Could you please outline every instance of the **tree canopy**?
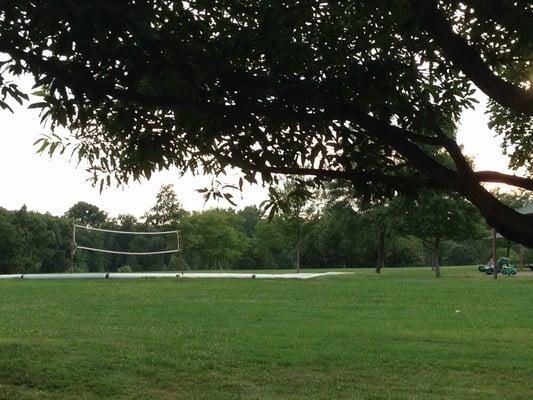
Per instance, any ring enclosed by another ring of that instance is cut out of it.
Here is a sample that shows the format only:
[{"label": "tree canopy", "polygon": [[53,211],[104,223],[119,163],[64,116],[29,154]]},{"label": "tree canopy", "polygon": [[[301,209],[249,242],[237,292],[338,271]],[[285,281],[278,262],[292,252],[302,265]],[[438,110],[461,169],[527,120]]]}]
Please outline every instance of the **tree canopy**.
[{"label": "tree canopy", "polygon": [[178,226],[180,219],[185,213],[183,208],[177,197],[172,185],[162,185],[156,197],[156,203],[144,216],[147,224],[158,226],[165,226],[174,227]]},{"label": "tree canopy", "polygon": [[[9,107],[9,98],[22,102],[26,96],[9,78],[9,74],[32,73],[41,99],[31,106],[41,109],[43,122],[70,129],[71,135],[63,139],[55,134],[42,140],[41,150],[50,152],[70,146],[89,163],[96,179],[109,185],[113,178],[123,181],[151,176],[154,171],[176,165],[177,169],[220,173],[228,166],[241,168],[247,180],[254,182],[259,174],[268,184],[275,174],[313,175],[319,180],[342,179],[352,182],[360,192],[379,198],[424,187],[443,189],[460,194],[476,206],[489,223],[508,238],[533,246],[532,218],[514,212],[485,189],[482,182],[500,182],[533,190],[533,100],[531,55],[533,50],[533,5],[530,0],[490,2],[479,0],[454,0],[272,1],[194,0],[181,2],[158,0],[109,2],[4,0],[0,2],[0,51],[7,54],[2,63],[0,106]],[[505,149],[511,156],[511,167],[525,169],[525,177],[472,169],[452,135],[463,110],[476,105],[474,84],[489,97],[490,125],[503,137]],[[451,167],[438,160],[444,152],[454,161]]]},{"label": "tree canopy", "polygon": [[444,239],[462,241],[472,238],[482,239],[485,230],[482,225],[479,217],[472,205],[456,195],[437,193],[431,190],[425,190],[417,198],[401,197],[395,199],[392,208],[401,217],[397,218],[398,228],[409,234],[422,240],[425,247],[431,251],[432,265],[436,273],[436,277],[440,277],[439,258],[439,248]]}]

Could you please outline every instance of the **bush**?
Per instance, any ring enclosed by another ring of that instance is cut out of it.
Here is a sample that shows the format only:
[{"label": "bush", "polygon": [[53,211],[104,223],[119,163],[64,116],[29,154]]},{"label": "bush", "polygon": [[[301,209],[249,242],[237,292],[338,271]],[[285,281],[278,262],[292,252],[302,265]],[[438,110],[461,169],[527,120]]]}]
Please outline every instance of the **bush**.
[{"label": "bush", "polygon": [[117,270],[117,272],[124,273],[128,272],[132,272],[132,268],[128,265],[124,265],[120,267]]}]

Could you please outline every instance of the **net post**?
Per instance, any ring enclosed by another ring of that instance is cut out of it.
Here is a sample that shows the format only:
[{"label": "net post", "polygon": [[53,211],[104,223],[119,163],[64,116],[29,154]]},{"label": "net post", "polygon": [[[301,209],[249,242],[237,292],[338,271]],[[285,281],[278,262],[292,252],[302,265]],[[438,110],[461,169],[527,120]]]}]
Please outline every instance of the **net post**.
[{"label": "net post", "polygon": [[[177,230],[176,231],[176,248],[178,251],[179,253],[181,250],[180,233],[179,229]],[[184,273],[184,269],[183,262],[181,262],[181,274],[183,277]]]},{"label": "net post", "polygon": [[76,244],[76,226],[77,225],[73,224],[72,239],[71,245],[70,264],[70,272],[73,273],[74,271],[74,258],[76,250],[77,245]]}]

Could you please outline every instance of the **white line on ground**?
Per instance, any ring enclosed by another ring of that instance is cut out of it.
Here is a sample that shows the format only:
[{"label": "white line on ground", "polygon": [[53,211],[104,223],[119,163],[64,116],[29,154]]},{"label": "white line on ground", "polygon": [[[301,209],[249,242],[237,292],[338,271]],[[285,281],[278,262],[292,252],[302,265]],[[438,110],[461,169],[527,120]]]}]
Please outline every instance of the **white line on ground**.
[{"label": "white line on ground", "polygon": [[208,272],[186,272],[182,274],[179,272],[133,272],[131,273],[58,273],[36,274],[18,274],[0,275],[0,279],[107,279],[129,279],[152,278],[175,278],[220,279],[226,279],[230,278],[237,279],[297,279],[304,280],[323,276],[342,275],[351,274],[352,272],[298,273],[281,273],[277,274],[267,273],[242,273]]}]

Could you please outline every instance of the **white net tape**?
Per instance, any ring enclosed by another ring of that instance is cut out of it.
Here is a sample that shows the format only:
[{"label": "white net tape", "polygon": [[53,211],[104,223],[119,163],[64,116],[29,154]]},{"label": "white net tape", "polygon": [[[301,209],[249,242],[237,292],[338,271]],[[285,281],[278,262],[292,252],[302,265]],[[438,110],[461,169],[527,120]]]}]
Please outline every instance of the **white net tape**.
[{"label": "white net tape", "polygon": [[[97,252],[111,254],[131,255],[135,256],[139,255],[155,255],[177,253],[181,251],[181,244],[180,231],[178,230],[154,232],[133,232],[112,230],[74,224],[73,235],[74,250],[80,249]],[[137,235],[168,235],[172,234],[176,235],[176,249],[167,250],[144,252],[119,251],[113,250],[96,248],[92,247],[79,245],[76,241],[76,229],[84,229],[88,231],[92,231],[105,232],[114,234]]]},{"label": "white net tape", "polygon": [[85,229],[89,231],[97,231],[104,232],[121,234],[138,235],[156,235],[175,234],[179,233],[179,230],[163,231],[158,231],[156,232],[152,231],[148,232],[128,231],[121,231],[98,228],[89,226],[85,226],[76,224],[74,225],[76,228],[80,228]]}]

